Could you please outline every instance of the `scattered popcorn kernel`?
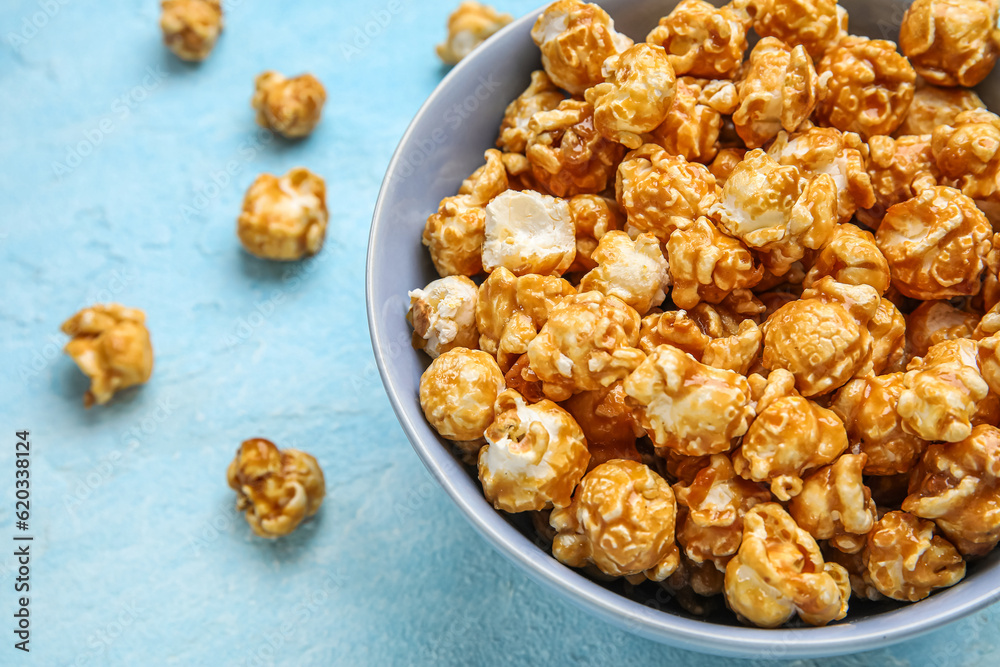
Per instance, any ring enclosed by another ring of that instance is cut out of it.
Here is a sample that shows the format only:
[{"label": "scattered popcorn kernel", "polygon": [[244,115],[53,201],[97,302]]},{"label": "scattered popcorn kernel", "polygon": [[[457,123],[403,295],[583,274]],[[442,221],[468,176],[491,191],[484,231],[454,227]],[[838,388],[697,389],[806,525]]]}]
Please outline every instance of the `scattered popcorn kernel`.
[{"label": "scattered popcorn kernel", "polygon": [[204,61],[212,50],[223,28],[223,13],[221,0],[163,0],[161,4],[162,10],[160,24],[165,45],[178,57],[186,61]]},{"label": "scattered popcorn kernel", "polygon": [[802,46],[790,47],[774,37],[765,37],[755,46],[750,55],[749,64],[738,84],[740,104],[732,116],[736,131],[749,148],[759,148],[778,135],[781,129],[791,132],[795,131],[811,114],[816,102],[816,73],[811,60]]},{"label": "scattered popcorn kernel", "polygon": [[780,369],[771,372],[756,405],[756,417],[743,438],[741,447],[732,454],[734,469],[742,478],[758,482],[769,482],[772,493],[781,501],[786,501],[801,492],[803,484],[802,476],[819,467],[831,463],[847,448],[848,442],[844,424],[834,412],[802,397],[795,389],[793,376],[785,370]]},{"label": "scattered popcorn kernel", "polygon": [[877,520],[876,509],[869,490],[863,483],[862,471],[866,463],[866,454],[845,454],[830,465],[822,467],[805,478],[802,491],[789,502],[788,511],[798,525],[818,540],[828,540],[831,545],[842,551],[857,554],[864,546],[864,539]]},{"label": "scattered popcorn kernel", "polygon": [[539,112],[554,110],[566,98],[542,69],[532,72],[530,86],[507,106],[501,126],[497,146],[507,153],[524,153],[530,133],[528,126],[533,115]]},{"label": "scattered popcorn kernel", "polygon": [[653,581],[661,581],[674,572],[679,565],[679,552],[674,542],[674,534],[676,507],[673,493],[668,483],[644,464],[626,460],[613,460],[598,466],[584,476],[569,507],[554,510],[550,517],[551,526],[558,531],[553,543],[553,556],[570,567],[582,567],[591,562],[607,575],[632,577],[640,574]]},{"label": "scattered popcorn kernel", "polygon": [[419,398],[426,419],[441,436],[451,441],[481,443],[485,430],[494,420],[494,404],[497,397],[505,388],[504,376],[492,356],[483,351],[455,348],[436,357],[420,377]]},{"label": "scattered popcorn kernel", "polygon": [[825,276],[830,276],[837,282],[850,285],[867,285],[876,289],[880,294],[884,294],[890,285],[890,276],[889,265],[877,246],[873,235],[852,224],[838,224],[835,229],[832,236],[817,254],[812,266],[802,283],[803,287],[808,288]]},{"label": "scattered popcorn kernel", "polygon": [[892,599],[913,602],[926,598],[933,590],[953,586],[965,576],[966,570],[965,562],[952,544],[936,534],[933,522],[921,519],[907,512],[891,511],[884,515],[869,534],[863,557],[866,564],[868,579],[880,593]]},{"label": "scattered popcorn kernel", "polygon": [[490,272],[500,267],[506,268],[519,277],[528,274],[551,275],[562,275],[574,261],[576,250],[576,234],[568,203],[564,200],[530,191],[508,190],[495,197],[486,207],[485,237],[482,254],[482,263],[485,271]]},{"label": "scattered popcorn kernel", "polygon": [[896,51],[895,44],[884,40],[873,40],[861,37],[851,37],[841,41],[838,45],[827,52],[818,65],[818,102],[814,115],[824,123],[845,132],[855,132],[866,140],[871,136],[890,134],[896,130],[903,121],[913,97],[916,74],[908,61]]},{"label": "scattered popcorn kernel", "polygon": [[576,235],[576,258],[568,271],[586,271],[596,267],[597,263],[592,256],[600,241],[609,231],[618,230],[624,225],[625,215],[615,200],[596,195],[577,195],[568,201]]},{"label": "scattered popcorn kernel", "polygon": [[806,531],[802,530],[781,506],[775,503],[762,503],[751,508],[744,517],[743,539],[737,555],[732,558],[726,568],[725,593],[727,604],[744,621],[759,627],[778,627],[796,615],[809,625],[820,626],[845,617],[850,593],[849,575],[843,567],[834,563],[825,563],[817,543]]},{"label": "scattered popcorn kernel", "polygon": [[979,315],[954,308],[947,300],[925,301],[907,317],[906,336],[909,348],[909,352],[912,357],[924,357],[931,346],[944,341],[971,337],[979,321]]},{"label": "scattered popcorn kernel", "polygon": [[977,109],[959,113],[951,124],[937,127],[932,133],[931,146],[936,165],[944,176],[955,181],[955,186],[968,196],[977,200],[989,200],[995,204],[998,197],[998,174],[1000,170],[1000,117],[984,109]]},{"label": "scattered popcorn kernel", "polygon": [[910,494],[902,504],[903,510],[923,519],[931,519],[963,556],[984,556],[1000,543],[1000,430],[991,425],[979,425],[973,429],[970,436],[960,442],[930,445],[913,474],[910,483]]},{"label": "scattered popcorn kernel", "polygon": [[747,152],[744,148],[725,148],[720,150],[709,166],[710,171],[715,177],[720,189],[741,161],[742,162]]},{"label": "scattered popcorn kernel", "polygon": [[325,182],[322,178],[305,168],[293,168],[281,177],[262,173],[246,192],[237,225],[237,234],[245,249],[255,256],[271,260],[294,261],[319,252],[324,242],[328,219]]},{"label": "scattered popcorn kernel", "polygon": [[498,509],[508,512],[519,512],[569,506],[574,489],[586,471],[590,456],[583,433],[569,413],[547,399],[531,404],[515,391],[507,389],[498,396],[494,408],[495,418],[485,432],[486,445],[480,450],[478,461],[479,476],[485,496]]},{"label": "scattered popcorn kernel", "polygon": [[586,99],[594,108],[595,127],[606,139],[620,143],[634,149],[642,145],[643,141],[639,134],[652,131],[664,121],[673,101],[676,83],[673,70],[663,49],[645,43],[641,43],[631,47],[621,54],[609,57],[603,66],[605,81],[587,90],[585,94]]},{"label": "scattered popcorn kernel", "polygon": [[672,299],[679,308],[693,308],[702,300],[712,303],[718,303],[735,289],[754,287],[761,279],[764,272],[747,247],[739,240],[722,233],[707,217],[699,217],[692,225],[674,232],[666,244],[671,278],[673,283]]},{"label": "scattered popcorn kernel", "polygon": [[683,455],[696,456],[729,451],[738,437],[743,435],[754,416],[750,387],[745,377],[734,372],[712,368],[697,361],[691,356],[669,345],[662,345],[654,350],[624,381],[624,391],[633,401],[636,416],[658,449],[671,449]]},{"label": "scattered popcorn kernel", "polygon": [[992,70],[1000,50],[1000,31],[997,27],[997,3],[977,0],[914,0],[904,15],[900,31],[900,47],[918,73],[931,83],[944,86],[974,86],[981,82]]},{"label": "scattered popcorn kernel", "polygon": [[62,324],[61,330],[72,338],[63,349],[91,381],[91,386],[84,396],[84,406],[88,408],[95,403],[101,405],[107,403],[117,391],[147,382],[151,376],[153,368],[153,352],[148,329],[145,325],[145,314],[141,310],[127,308],[118,304],[99,304],[81,310]]},{"label": "scattered popcorn kernel", "polygon": [[271,442],[261,437],[243,441],[227,472],[228,485],[237,492],[237,511],[245,512],[245,517],[254,533],[265,538],[276,538],[292,533],[305,518],[315,515],[321,506],[326,490],[323,473],[315,458],[309,454],[295,449],[280,450]]},{"label": "scattered popcorn kernel", "polygon": [[482,255],[485,236],[486,215],[485,206],[494,198],[508,189],[508,177],[500,151],[492,149],[485,152],[486,164],[478,169],[463,182],[458,195],[446,198],[441,201],[437,212],[428,218],[422,237],[423,245],[428,246],[433,263],[440,276],[458,275],[473,276],[482,271]]},{"label": "scattered popcorn kernel", "polygon": [[588,102],[572,99],[561,102],[554,110],[536,112],[528,123],[529,132],[525,154],[531,165],[533,177],[550,193],[559,197],[569,197],[581,194],[599,194],[605,190],[625,152],[624,147],[601,136],[595,126],[594,109]]},{"label": "scattered popcorn kernel", "polygon": [[322,109],[326,99],[326,92],[320,81],[310,74],[305,74],[289,79],[277,72],[269,71],[259,74],[255,81],[256,89],[251,103],[257,114],[257,123],[263,127],[268,128],[288,138],[301,138],[311,133],[320,121]]},{"label": "scattered popcorn kernel", "polygon": [[456,64],[487,39],[514,20],[512,15],[506,13],[500,14],[493,7],[473,1],[465,0],[449,17],[447,25],[448,35],[446,41],[436,46],[436,53],[443,62],[450,65]]},{"label": "scattered popcorn kernel", "polygon": [[592,391],[582,392],[574,395],[561,405],[575,418],[584,434],[591,457],[589,466],[590,470],[601,464],[614,459],[623,459],[641,462],[641,457],[636,448],[636,440],[643,432],[632,412],[620,381],[606,387]]},{"label": "scattered popcorn kernel", "polygon": [[791,46],[803,45],[813,60],[818,60],[839,41],[842,23],[846,23],[846,14],[843,18],[838,15],[836,0],[754,0],[750,5],[756,9],[753,25],[755,31],[763,37],[776,38]]},{"label": "scattered popcorn kernel", "polygon": [[547,320],[550,311],[558,301],[576,291],[568,282],[558,277],[530,274],[518,277],[505,268],[501,267],[491,273],[479,288],[475,318],[479,333],[478,347],[496,357],[501,369],[508,370],[516,359],[526,353],[528,345]]},{"label": "scattered popcorn kernel", "polygon": [[731,114],[740,103],[736,87],[731,81],[697,79],[690,77],[681,77],[676,80],[675,94],[665,120],[646,136],[646,141],[661,146],[668,154],[680,156],[689,161],[707,163],[718,153],[718,143],[723,114]]},{"label": "scattered popcorn kernel", "polygon": [[464,276],[450,276],[430,282],[425,288],[409,291],[410,305],[406,318],[413,328],[413,345],[415,349],[423,349],[432,359],[455,347],[475,349],[478,345],[479,333],[476,324],[476,314],[479,289],[473,281]]},{"label": "scattered popcorn kernel", "polygon": [[658,26],[649,33],[645,42],[663,47],[676,73],[715,79],[732,79],[742,63],[748,45],[747,34],[752,22],[746,8],[746,2],[732,2],[723,7],[718,8],[703,0],[682,0],[669,15],[660,19]]},{"label": "scattered popcorn kernel", "polygon": [[620,54],[633,45],[632,39],[615,31],[614,22],[606,12],[596,4],[584,3],[574,0],[559,0],[547,7],[537,20],[531,32],[532,39],[541,50],[543,67],[548,75],[555,84],[575,95],[582,95],[588,88],[603,82],[602,67],[607,58]]},{"label": "scattered popcorn kernel", "polygon": [[954,188],[938,186],[924,190],[911,199],[890,207],[876,233],[876,242],[890,265],[893,285],[906,296],[926,300],[978,294],[981,286],[980,278],[986,265],[986,257],[992,246],[992,228],[986,217],[976,206],[974,201]]},{"label": "scattered popcorn kernel", "polygon": [[700,216],[707,215],[711,207],[716,201],[716,180],[704,165],[688,162],[682,157],[671,155],[658,145],[647,144],[628,154],[619,166],[616,185],[616,198],[627,214],[629,225],[637,231],[653,233],[661,242],[666,242],[673,230],[687,226]]},{"label": "scattered popcorn kernel", "polygon": [[582,278],[578,289],[583,292],[595,290],[609,296],[616,296],[642,315],[663,302],[669,282],[667,259],[662,254],[658,240],[652,234],[640,233],[634,241],[623,231],[611,231],[604,235],[591,257],[599,264]]},{"label": "scattered popcorn kernel", "polygon": [[959,113],[969,110],[985,109],[985,105],[974,91],[962,88],[945,88],[929,85],[919,79],[914,97],[903,123],[896,132],[897,136],[912,135],[931,135],[938,126],[953,124]]},{"label": "scattered popcorn kernel", "polygon": [[903,421],[903,429],[930,441],[958,442],[968,437],[972,430],[972,419],[977,409],[977,403],[986,398],[989,388],[979,371],[976,342],[968,339],[958,339],[943,342],[932,346],[924,357],[916,357],[909,364],[904,379],[904,388],[899,397],[897,410]]},{"label": "scattered popcorn kernel", "polygon": [[868,142],[869,152],[867,167],[875,197],[875,205],[867,209],[859,209],[857,213],[859,220],[873,229],[878,229],[888,208],[911,198],[923,190],[938,185],[941,175],[937,167],[931,147],[931,135],[915,136],[902,136],[896,139],[881,135],[870,137]]},{"label": "scattered popcorn kernel", "polygon": [[803,257],[807,249],[817,250],[830,238],[836,222],[837,193],[834,179],[826,173],[809,178],[794,166],[781,166],[762,150],[757,149],[748,153],[730,175],[722,189],[717,203],[712,206],[709,215],[718,221],[725,232],[743,241],[749,248],[760,250],[765,268],[780,277],[790,270],[792,264]]}]

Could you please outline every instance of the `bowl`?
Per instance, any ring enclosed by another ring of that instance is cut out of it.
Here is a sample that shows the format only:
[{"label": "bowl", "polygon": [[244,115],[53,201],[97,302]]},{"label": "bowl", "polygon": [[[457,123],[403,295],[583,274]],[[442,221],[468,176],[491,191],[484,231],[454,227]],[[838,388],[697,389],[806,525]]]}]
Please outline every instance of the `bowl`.
[{"label": "bowl", "polygon": [[[376,360],[388,396],[404,431],[420,459],[480,534],[529,576],[561,598],[629,632],[682,648],[722,655],[763,659],[829,656],[878,648],[941,627],[1000,599],[1000,548],[984,559],[969,564],[966,580],[915,604],[853,602],[846,620],[823,628],[800,627],[769,630],[741,626],[729,612],[705,619],[695,618],[677,607],[657,586],[630,588],[621,583],[599,583],[564,565],[535,543],[530,523],[524,516],[502,514],[486,502],[474,472],[462,466],[424,419],[417,397],[420,376],[430,359],[410,346],[410,329],[404,317],[408,304],[407,292],[438,277],[420,240],[424,223],[443,197],[454,195],[463,179],[482,163],[484,150],[493,146],[506,105],[528,86],[530,72],[541,67],[539,54],[530,37],[530,29],[542,8],[510,24],[467,57],[446,76],[413,119],[388,167],[374,213],[368,249],[366,280],[368,322]],[[851,33],[896,40],[907,0],[841,0],[850,15]],[[600,3],[616,21],[617,28],[638,41],[677,3],[670,0],[604,0]],[[1000,69],[977,89],[982,98],[992,109],[1000,109]]]}]

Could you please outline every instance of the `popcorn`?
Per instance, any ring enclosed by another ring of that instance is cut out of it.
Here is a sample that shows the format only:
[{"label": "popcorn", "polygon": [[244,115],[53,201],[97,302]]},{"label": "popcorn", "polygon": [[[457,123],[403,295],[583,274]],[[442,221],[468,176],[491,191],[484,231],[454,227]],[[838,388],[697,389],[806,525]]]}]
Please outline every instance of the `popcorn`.
[{"label": "popcorn", "polygon": [[810,625],[821,626],[846,616],[850,591],[848,571],[838,564],[825,562],[816,541],[805,531],[776,503],[762,503],[751,508],[744,517],[743,540],[738,552],[726,566],[725,595],[728,606],[743,620],[759,627],[778,627],[796,615]]},{"label": "popcorn", "polygon": [[888,263],[877,246],[873,235],[852,224],[838,224],[835,229],[832,236],[819,251],[802,284],[807,289],[824,277],[829,276],[837,282],[849,285],[867,285],[873,287],[880,294],[884,294],[890,286],[890,273]]},{"label": "popcorn", "polygon": [[568,271],[586,271],[596,267],[597,263],[592,256],[602,238],[610,231],[619,229],[624,225],[625,215],[615,200],[595,195],[577,195],[568,201],[571,217],[574,224],[576,236],[576,258]]},{"label": "popcorn", "polygon": [[648,43],[664,47],[675,73],[715,79],[732,79],[742,63],[744,54],[748,46],[747,33],[751,25],[751,19],[746,10],[746,2],[732,2],[719,9],[704,0],[681,0],[669,15],[660,19],[659,25],[650,32],[646,39]]},{"label": "popcorn", "polygon": [[689,354],[706,365],[722,370],[730,370],[745,376],[759,354],[762,336],[760,329],[752,318],[742,320],[735,330],[720,330],[705,319],[707,308],[698,313],[692,313],[698,320],[694,319],[684,311],[672,311],[650,315],[642,320],[639,345],[646,354],[651,354],[660,345],[667,344]]},{"label": "popcorn", "polygon": [[507,388],[517,391],[528,403],[536,403],[545,398],[540,381],[531,369],[527,355],[523,353],[504,375]]},{"label": "popcorn", "polygon": [[436,53],[443,62],[450,65],[456,64],[487,39],[514,20],[512,15],[506,13],[500,14],[493,7],[473,1],[467,0],[460,3],[458,7],[449,17],[447,25],[448,35],[446,41],[436,46]]},{"label": "popcorn", "polygon": [[475,349],[478,345],[479,332],[476,326],[476,313],[479,287],[466,276],[449,276],[431,282],[423,289],[409,291],[410,305],[406,318],[413,328],[413,345],[415,349],[423,349],[432,359],[455,347]]},{"label": "popcorn", "polygon": [[974,0],[914,0],[904,15],[900,31],[900,45],[904,54],[909,58],[917,72],[931,83],[939,85],[972,87],[980,83],[992,70],[1000,50],[1000,31],[997,27],[998,13],[997,3]]},{"label": "popcorn", "polygon": [[1000,430],[991,425],[979,425],[973,429],[970,436],[960,442],[930,445],[912,476],[910,484],[910,494],[903,503],[902,509],[922,519],[932,519],[947,539],[952,542],[961,554],[968,557],[986,556],[1000,541]]},{"label": "popcorn", "polygon": [[673,100],[675,89],[675,75],[663,48],[641,43],[631,47],[619,55],[609,57],[601,68],[606,81],[588,89],[585,93],[585,98],[594,108],[595,127],[606,139],[623,144],[633,149],[643,145],[643,139],[638,134],[652,131],[665,120]]},{"label": "popcorn", "polygon": [[841,41],[838,45],[827,52],[818,65],[818,102],[814,115],[823,124],[832,126],[844,132],[855,132],[866,140],[875,135],[891,134],[900,126],[913,98],[916,74],[908,61],[896,51],[894,43],[883,40],[872,40],[861,37],[851,37]]},{"label": "popcorn", "polygon": [[707,217],[699,217],[693,225],[676,231],[671,235],[666,245],[671,277],[673,284],[672,299],[679,308],[693,308],[702,300],[712,303],[718,303],[735,289],[753,287],[763,278],[763,268],[757,263],[749,250],[741,241],[720,232]]},{"label": "popcorn", "polygon": [[558,531],[553,543],[553,556],[570,567],[582,567],[591,562],[606,575],[661,581],[674,572],[679,564],[679,552],[674,542],[676,505],[672,490],[665,480],[643,464],[625,460],[613,460],[598,466],[584,476],[569,507],[554,510],[550,517],[551,526]]},{"label": "popcorn", "polygon": [[726,181],[745,156],[747,151],[741,148],[724,148],[719,150],[716,156],[709,165],[709,170],[715,177],[720,188],[724,186]]},{"label": "popcorn", "polygon": [[454,441],[480,444],[486,429],[494,421],[494,404],[498,395],[505,389],[504,378],[495,360],[486,352],[455,347],[435,358],[421,376],[419,391],[419,400],[426,419],[443,438]]},{"label": "popcorn", "polygon": [[565,297],[550,311],[548,319],[536,337],[529,343],[527,352],[532,369],[542,382],[545,395],[555,401],[565,400],[575,393],[600,389],[624,378],[639,365],[645,355],[635,347],[638,341],[640,319],[637,313],[618,298],[591,291]]},{"label": "popcorn", "polygon": [[280,450],[271,442],[261,437],[243,441],[227,471],[227,484],[237,492],[237,511],[245,512],[245,517],[253,532],[259,536],[272,539],[292,533],[305,518],[315,515],[321,506],[326,490],[323,473],[315,458],[308,453],[293,449]]},{"label": "popcorn", "polygon": [[556,109],[565,98],[564,94],[559,90],[543,70],[532,71],[530,86],[507,106],[501,126],[497,146],[507,153],[524,153],[530,134],[529,123],[535,113]]},{"label": "popcorn", "polygon": [[859,372],[859,375],[877,374],[901,371],[905,366],[907,349],[906,330],[906,320],[894,303],[887,298],[882,298],[874,315],[867,326],[872,338],[872,349],[870,363],[866,363]]},{"label": "popcorn", "polygon": [[807,531],[817,540],[828,540],[830,544],[839,550],[851,553],[860,552],[865,544],[865,537],[877,520],[876,509],[869,490],[863,483],[862,473],[867,457],[863,454],[845,454],[830,465],[822,467],[805,478],[802,491],[789,502],[788,511],[799,527]]},{"label": "popcorn", "polygon": [[934,130],[931,140],[931,147],[936,164],[944,176],[954,180],[954,185],[966,195],[977,200],[989,200],[994,204],[999,197],[997,180],[1000,169],[1000,117],[984,109],[960,112],[950,125],[940,126]]},{"label": "popcorn", "polygon": [[289,79],[275,71],[267,71],[257,76],[255,83],[256,88],[251,103],[257,114],[256,120],[258,124],[291,139],[304,137],[310,134],[320,121],[322,109],[326,99],[326,92],[320,81],[310,74],[305,74]]},{"label": "popcorn", "polygon": [[652,234],[640,233],[634,241],[623,231],[609,231],[602,238],[591,258],[599,264],[582,278],[579,287],[584,292],[594,290],[609,296],[616,296],[633,308],[641,315],[663,302],[666,289],[670,284],[667,259],[662,254],[658,240]]},{"label": "popcorn", "polygon": [[520,277],[530,273],[542,275],[562,275],[575,259],[576,247],[575,229],[567,201],[534,192],[507,190],[494,198],[486,207],[485,238],[482,253],[482,264],[485,271],[490,272],[500,267],[506,268]]},{"label": "popcorn", "polygon": [[160,24],[165,45],[178,57],[186,61],[204,61],[212,50],[223,28],[223,12],[220,0],[163,0],[161,4],[162,10]]},{"label": "popcorn", "polygon": [[975,314],[957,309],[946,300],[925,301],[907,317],[906,337],[910,354],[914,357],[923,357],[933,345],[944,341],[971,337],[979,321],[979,317]]},{"label": "popcorn", "polygon": [[926,189],[938,185],[941,175],[937,167],[931,148],[931,139],[930,135],[916,136],[902,136],[896,139],[881,135],[868,138],[869,156],[867,168],[875,196],[875,205],[867,209],[859,209],[857,213],[859,220],[873,229],[878,229],[888,208],[911,198]]},{"label": "popcorn", "polygon": [[753,25],[755,31],[763,38],[776,38],[792,47],[802,45],[814,61],[818,60],[839,41],[841,32],[846,29],[846,11],[842,17],[839,13],[836,0],[754,0],[751,4],[756,10]]},{"label": "popcorn", "polygon": [[781,166],[759,148],[748,153],[728,178],[717,202],[710,208],[709,215],[718,221],[725,232],[739,239],[751,248],[759,250],[765,268],[778,276],[785,275],[796,261],[802,258],[807,250],[820,248],[831,236],[836,222],[837,194],[834,179],[826,173],[809,178],[794,166]]},{"label": "popcorn", "polygon": [[927,300],[977,294],[981,286],[980,277],[986,265],[986,257],[991,249],[992,228],[986,217],[969,197],[951,187],[937,186],[922,191],[913,198],[891,207],[887,212],[876,234],[876,242],[889,263],[894,286],[906,296]]},{"label": "popcorn", "polygon": [[738,85],[740,103],[732,118],[737,133],[749,148],[759,148],[778,135],[782,128],[788,132],[793,132],[810,116],[816,103],[816,73],[811,60],[803,46],[790,47],[774,37],[765,37],[755,46],[750,55],[749,64]]},{"label": "popcorn", "polygon": [[931,135],[938,126],[952,125],[959,113],[969,110],[985,109],[985,105],[974,91],[960,88],[943,88],[926,84],[919,80],[913,100],[903,121],[896,133],[901,138],[905,135]]},{"label": "popcorn", "polygon": [[698,456],[729,451],[734,446],[734,440],[745,433],[754,416],[750,387],[745,377],[731,371],[714,369],[699,362],[689,355],[669,345],[662,345],[654,350],[624,381],[624,391],[632,400],[639,423],[646,429],[658,449],[670,449],[684,455]]},{"label": "popcorn", "polygon": [[964,578],[966,571],[965,563],[952,544],[936,534],[934,523],[920,519],[906,512],[892,511],[884,515],[869,534],[863,558],[866,564],[868,579],[880,593],[892,599],[913,602],[926,598],[933,590],[952,586]]},{"label": "popcorn", "polygon": [[485,432],[486,445],[479,451],[478,472],[485,496],[497,509],[509,512],[520,512],[569,506],[574,489],[586,471],[590,456],[582,430],[567,412],[547,399],[529,405],[519,393],[509,389],[498,395],[494,408],[495,418]]},{"label": "popcorn", "polygon": [[558,0],[547,7],[537,20],[531,32],[532,39],[541,49],[543,68],[554,83],[574,95],[582,95],[588,88],[603,82],[602,66],[608,57],[621,54],[634,44],[631,39],[615,31],[614,22],[605,11],[595,4],[585,4],[575,0]]},{"label": "popcorn", "polygon": [[245,249],[250,253],[261,258],[285,261],[294,261],[319,252],[324,242],[328,218],[325,181],[308,169],[299,167],[280,177],[269,174],[261,174],[246,192],[237,225],[237,234]]},{"label": "popcorn", "polygon": [[117,391],[147,382],[151,376],[153,368],[153,352],[148,329],[145,325],[145,314],[141,310],[127,308],[118,304],[98,304],[81,310],[62,324],[61,330],[72,338],[63,349],[90,379],[91,385],[83,399],[84,405],[87,409],[94,404],[105,405]]},{"label": "popcorn", "polygon": [[691,77],[680,77],[676,79],[675,94],[665,120],[646,137],[646,141],[661,146],[668,154],[680,156],[689,161],[707,163],[716,156],[723,114],[732,114],[740,103],[736,86],[731,81],[698,79]]},{"label": "popcorn", "polygon": [[614,459],[624,459],[641,462],[641,457],[636,447],[636,439],[644,433],[633,414],[620,381],[596,390],[577,393],[561,404],[572,415],[582,430],[586,439],[586,443],[591,455],[589,469]]},{"label": "popcorn", "polygon": [[848,572],[852,595],[862,600],[877,601],[885,601],[885,597],[873,586],[868,576],[862,551],[851,554],[845,553],[834,547],[827,544],[822,544],[821,549],[825,561],[835,563],[845,568]]}]

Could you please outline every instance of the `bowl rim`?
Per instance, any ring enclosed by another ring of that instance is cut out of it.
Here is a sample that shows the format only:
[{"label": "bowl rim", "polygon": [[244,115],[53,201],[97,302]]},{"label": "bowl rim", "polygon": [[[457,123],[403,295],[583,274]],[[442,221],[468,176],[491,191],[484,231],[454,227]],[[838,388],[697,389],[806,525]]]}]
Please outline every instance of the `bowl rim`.
[{"label": "bowl rim", "polygon": [[[448,94],[451,82],[490,54],[503,50],[505,35],[528,29],[549,2],[509,24],[450,70],[423,103],[399,141],[386,170],[373,213],[366,258],[365,281],[367,321],[378,372],[394,412],[417,456],[480,535],[532,579],[577,607],[631,633],[679,648],[718,655],[764,659],[821,657],[860,652],[894,644],[954,622],[1000,600],[1000,590],[964,591],[963,599],[930,607],[915,604],[853,621],[828,626],[767,629],[710,623],[661,611],[604,588],[543,551],[511,525],[480,495],[471,498],[464,487],[472,483],[448,450],[435,438],[426,443],[404,406],[414,399],[413,395],[402,396],[389,367],[392,359],[372,296],[375,289],[376,249],[391,229],[385,210],[390,184],[419,125],[441,98]],[[891,628],[872,621],[892,619]],[[614,4],[615,0],[597,1],[601,4]]]}]

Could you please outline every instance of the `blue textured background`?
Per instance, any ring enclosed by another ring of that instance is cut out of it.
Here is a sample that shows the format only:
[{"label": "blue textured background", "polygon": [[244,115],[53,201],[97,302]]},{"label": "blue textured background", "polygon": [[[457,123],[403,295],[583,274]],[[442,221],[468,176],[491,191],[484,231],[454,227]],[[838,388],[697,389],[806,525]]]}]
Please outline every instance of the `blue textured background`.
[{"label": "blue textured background", "polygon": [[[353,42],[359,28],[391,3],[229,1],[226,31],[209,60],[199,67],[181,64],[161,46],[154,1],[4,0],[0,6],[0,416],[0,545],[8,544],[13,528],[13,431],[33,431],[31,656],[12,649],[13,548],[0,549],[0,664],[568,664],[731,664],[722,659],[674,650],[619,632],[549,596],[480,540],[425,472],[396,424],[375,370],[364,315],[363,269],[370,216],[386,164],[408,121],[445,72],[432,51],[455,0],[399,0],[400,11],[366,44]],[[258,435],[313,452],[325,470],[329,493],[319,517],[277,543],[255,538],[234,510],[224,471],[241,439]],[[321,256],[297,265],[269,264],[242,253],[233,230],[244,190],[260,171],[278,173],[305,164],[327,179],[331,223]],[[153,381],[88,412],[81,407],[86,380],[61,350],[60,323],[85,304],[113,300],[146,310],[157,356]],[[265,69],[317,74],[330,92],[324,121],[309,140],[292,144],[258,133],[249,104],[255,74]],[[829,665],[995,665],[1000,655],[997,606],[956,625],[885,651],[822,662]],[[504,0],[502,8],[518,15],[532,9],[538,0]]]}]

